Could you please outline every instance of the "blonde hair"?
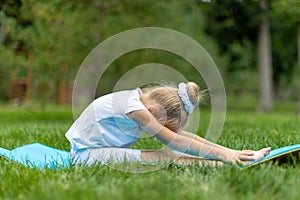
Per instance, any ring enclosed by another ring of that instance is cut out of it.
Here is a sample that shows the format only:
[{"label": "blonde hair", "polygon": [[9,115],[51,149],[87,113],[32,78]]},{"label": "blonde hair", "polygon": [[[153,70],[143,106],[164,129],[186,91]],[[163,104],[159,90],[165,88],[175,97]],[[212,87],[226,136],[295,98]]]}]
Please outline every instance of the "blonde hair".
[{"label": "blonde hair", "polygon": [[[148,93],[148,99],[154,101],[158,109],[160,109],[160,113],[165,112],[163,117],[161,113],[154,116],[166,127],[175,132],[176,132],[185,126],[187,122],[189,113],[184,109],[184,104],[178,94],[178,87],[174,86],[151,85],[153,86],[141,88],[144,92]],[[199,86],[193,82],[187,82],[186,87],[187,93],[190,101],[193,105],[195,107],[199,105],[201,98],[199,90]]]}]

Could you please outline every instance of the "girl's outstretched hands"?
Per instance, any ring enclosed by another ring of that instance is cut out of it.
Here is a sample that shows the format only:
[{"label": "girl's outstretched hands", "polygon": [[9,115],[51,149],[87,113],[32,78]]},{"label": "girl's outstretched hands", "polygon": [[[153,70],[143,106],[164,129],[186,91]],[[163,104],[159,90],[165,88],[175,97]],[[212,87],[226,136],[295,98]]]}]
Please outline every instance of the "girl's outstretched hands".
[{"label": "girl's outstretched hands", "polygon": [[254,161],[253,155],[254,157],[254,152],[252,151],[247,151],[229,150],[228,152],[228,149],[226,153],[225,151],[221,157],[220,155],[221,160],[226,163],[230,163],[237,166],[241,166],[246,164],[246,163],[250,161]]},{"label": "girl's outstretched hands", "polygon": [[259,160],[263,158],[269,154],[271,150],[271,149],[269,146],[268,148],[264,148],[260,150],[256,151],[251,150],[233,151],[222,158],[223,160],[223,161],[234,164],[234,165],[241,166],[257,160]]}]

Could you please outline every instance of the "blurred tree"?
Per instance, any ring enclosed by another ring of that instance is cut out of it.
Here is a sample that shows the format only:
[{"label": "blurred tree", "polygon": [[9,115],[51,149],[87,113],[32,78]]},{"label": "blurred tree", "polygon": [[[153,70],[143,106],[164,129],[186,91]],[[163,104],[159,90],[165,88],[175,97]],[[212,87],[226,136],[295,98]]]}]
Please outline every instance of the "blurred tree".
[{"label": "blurred tree", "polygon": [[[201,3],[200,5],[207,18],[206,30],[210,35],[214,37],[221,50],[221,54],[226,55],[229,60],[227,68],[227,74],[230,80],[233,81],[244,72],[251,71],[256,59],[258,61],[259,77],[259,97],[260,101],[259,106],[259,110],[268,110],[272,109],[272,79],[271,56],[268,10],[267,1],[263,0],[259,1],[247,0],[240,1],[224,0],[215,0],[208,3]],[[250,51],[256,46],[257,48],[258,56],[253,56],[253,52]],[[241,47],[239,52],[235,51],[238,43]],[[243,85],[247,83],[248,80],[244,80],[236,79],[239,81],[243,81]],[[242,90],[247,87],[238,87]],[[234,82],[235,86],[240,83]],[[245,56],[249,58],[249,60],[245,59]],[[237,72],[240,75],[236,75]],[[245,77],[249,77],[246,74]]]},{"label": "blurred tree", "polygon": [[[298,25],[298,34],[297,39],[298,37],[297,41],[298,39],[298,46],[297,44],[298,48],[298,59],[299,71],[300,69],[300,20],[299,18]],[[298,108],[297,113],[299,118],[300,116],[300,83],[298,83],[299,85],[298,84],[299,89],[298,87],[299,91],[297,92],[299,92],[298,97]],[[298,80],[299,82],[299,77]],[[299,75],[299,72],[298,73]]]},{"label": "blurred tree", "polygon": [[10,94],[10,71],[13,67],[15,62],[21,64],[24,60],[21,58],[17,59],[13,59],[14,55],[15,55],[18,44],[17,42],[12,40],[10,36],[11,28],[11,19],[14,19],[16,21],[22,21],[18,18],[19,16],[21,5],[22,5],[20,0],[2,0],[0,3],[0,64],[1,62],[0,69],[0,79],[1,83],[0,88],[0,98],[7,100]]},{"label": "blurred tree", "polygon": [[[215,49],[214,42],[203,32],[202,28],[204,23],[203,18],[197,5],[194,1],[167,1],[167,0],[156,2],[145,0],[132,1],[128,0],[119,1],[115,0],[108,3],[104,3],[105,15],[101,28],[101,34],[103,39],[107,38],[123,31],[133,28],[155,26],[168,28],[182,32],[192,37],[205,47],[212,55],[216,54]],[[172,67],[187,77],[187,79],[202,82],[199,79],[199,74],[195,73],[195,69],[188,63],[180,57],[164,51],[154,50],[140,50],[128,53],[115,61],[112,64],[106,71],[103,77],[100,81],[101,87],[97,94],[100,94],[111,92],[118,79],[132,68],[145,63],[161,63]],[[104,77],[110,77],[107,79]]]},{"label": "blurred tree", "polygon": [[258,32],[258,59],[259,77],[259,81],[260,101],[259,110],[265,111],[274,109],[273,108],[273,91],[272,68],[272,61],[271,50],[270,35],[268,7],[268,1],[266,0],[260,0],[260,9],[262,14],[262,18],[260,24]]},{"label": "blurred tree", "polygon": [[0,6],[1,10],[3,10],[5,12],[6,16],[17,18],[18,18],[19,14],[19,10],[21,6],[22,5],[21,0],[1,0],[0,2]]},{"label": "blurred tree", "polygon": [[280,12],[275,11],[274,7],[275,6],[271,5],[273,9],[271,19],[271,32],[272,36],[271,40],[272,46],[272,61],[273,65],[274,93],[275,98],[282,99],[296,99],[294,83],[296,78],[294,75],[294,71],[298,68],[296,68],[297,52],[296,53],[297,45],[297,37],[289,37],[292,35],[297,35],[297,30],[295,24],[290,21],[288,16],[280,11]]},{"label": "blurred tree", "polygon": [[[10,62],[12,67],[20,66],[17,62],[33,70],[33,79],[34,94],[36,98],[44,98],[45,102],[49,96],[54,96],[58,93],[58,98],[60,102],[64,102],[67,84],[72,83],[78,68],[83,60],[92,49],[100,42],[111,36],[123,31],[134,28],[148,26],[154,26],[170,28],[183,32],[192,37],[199,42],[208,50],[211,55],[215,53],[215,47],[211,39],[202,31],[203,19],[199,10],[196,4],[193,0],[185,1],[170,1],[166,0],[158,2],[154,2],[146,0],[138,0],[133,2],[128,0],[79,0],[75,2],[71,0],[59,0],[45,1],[23,0],[15,19],[10,19],[8,26],[9,37],[12,42],[10,46],[6,45],[3,49],[6,52],[0,55],[0,60],[3,61],[9,56],[13,57],[9,62],[5,62],[5,66],[8,66]],[[148,62],[154,62],[166,64],[173,67],[185,75],[190,80],[198,81],[199,76],[195,71],[192,66],[180,57],[166,52],[150,50],[142,50],[133,52],[113,62],[107,70],[100,89],[100,94],[110,92],[117,80],[125,73],[132,68],[141,64]],[[14,43],[22,47],[23,51],[16,55],[10,53]],[[28,54],[33,55],[32,63],[27,58]]]},{"label": "blurred tree", "polygon": [[[33,0],[25,0],[22,5],[19,16],[24,21],[30,22],[30,25],[24,26],[19,23],[15,23],[11,34],[14,41],[23,41],[25,52],[32,52],[34,56],[33,62],[26,65],[34,70],[35,83],[39,83],[51,88],[58,88],[58,97],[59,103],[65,103],[67,84],[74,73],[75,69],[79,66],[84,57],[95,43],[92,36],[96,27],[92,24],[97,13],[96,9],[86,3],[78,2],[54,0],[49,2],[37,2]],[[51,90],[47,95],[56,91]],[[83,18],[82,13],[85,13]]]},{"label": "blurred tree", "polygon": [[[298,106],[297,113],[300,118],[300,82],[299,78],[300,72],[299,74],[300,66],[300,1],[298,0],[292,0],[288,1],[282,0],[276,0],[272,4],[277,15],[284,16],[285,21],[283,22],[288,24],[292,23],[296,28],[297,26],[297,36],[294,37],[295,38],[297,37],[297,43],[298,61],[298,65],[299,69],[297,74],[298,84],[298,97]],[[286,46],[290,45],[285,43],[285,47]]]}]

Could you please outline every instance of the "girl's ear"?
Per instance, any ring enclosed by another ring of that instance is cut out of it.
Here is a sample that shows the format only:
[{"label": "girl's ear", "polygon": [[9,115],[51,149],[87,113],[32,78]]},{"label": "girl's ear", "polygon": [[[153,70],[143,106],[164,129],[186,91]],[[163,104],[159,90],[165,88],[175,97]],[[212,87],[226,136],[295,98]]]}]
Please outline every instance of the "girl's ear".
[{"label": "girl's ear", "polygon": [[147,109],[151,114],[154,114],[155,113],[155,109],[154,106],[148,106]]}]

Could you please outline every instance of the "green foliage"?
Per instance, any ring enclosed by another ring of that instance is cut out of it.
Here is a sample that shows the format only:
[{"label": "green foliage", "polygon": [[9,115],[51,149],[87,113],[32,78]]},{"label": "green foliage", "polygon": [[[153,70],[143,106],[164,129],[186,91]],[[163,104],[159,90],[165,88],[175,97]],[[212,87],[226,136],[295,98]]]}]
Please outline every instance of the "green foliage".
[{"label": "green foliage", "polygon": [[0,4],[1,10],[4,10],[6,15],[8,16],[17,18],[19,15],[19,10],[22,5],[22,4],[21,0],[2,0],[1,2],[0,0]]},{"label": "green foliage", "polygon": [[7,100],[9,99],[10,89],[10,82],[11,84],[10,76],[11,70],[15,68],[15,66],[19,66],[17,65],[23,66],[25,65],[26,67],[27,60],[22,56],[16,57],[15,58],[13,50],[7,49],[2,45],[0,43],[0,78],[1,82],[0,89],[0,94],[1,100]]},{"label": "green foliage", "polygon": [[[9,90],[6,89],[9,88],[10,84],[10,79],[9,81],[10,73],[9,74],[8,70],[6,70],[0,67],[0,78],[1,82],[0,89],[0,97],[1,95],[2,99],[7,100],[9,96]],[[3,56],[1,49],[1,45],[0,48],[0,57]]]},{"label": "green foliage", "polygon": [[277,14],[282,15],[287,15],[285,16],[290,18],[287,18],[293,22],[297,22],[296,23],[300,21],[300,2],[296,0],[291,0],[287,1],[281,0],[274,0],[276,1],[272,1],[272,5],[274,9]]},{"label": "green foliage", "polygon": [[[95,20],[94,17],[96,15],[95,11],[92,7],[88,7],[82,3],[76,3],[76,4],[69,2],[64,3],[59,0],[47,2],[24,1],[21,10],[21,16],[32,23],[31,25],[24,27],[17,24],[14,28],[15,32],[11,34],[15,41],[24,41],[26,50],[27,52],[32,51],[35,56],[31,66],[34,70],[37,79],[40,80],[50,79],[58,80],[62,77],[66,77],[67,74],[72,72],[82,61],[84,57],[91,48],[91,40],[93,31],[90,22]],[[69,69],[65,71],[61,68],[65,63]],[[82,17],[83,10],[86,15]]]},{"label": "green foliage", "polygon": [[[155,3],[144,0],[140,0],[133,3],[126,1],[114,1],[104,2],[104,6],[105,8],[102,16],[101,33],[103,40],[116,34],[133,28],[153,26],[169,28],[179,31],[188,35],[197,41],[215,58],[217,57],[216,47],[211,39],[203,32],[202,27],[204,23],[204,19],[197,5],[192,1],[163,1]],[[98,95],[104,94],[112,91],[115,84],[119,79],[124,74],[134,67],[147,63],[161,63],[169,66],[179,71],[190,80],[197,80],[199,83],[199,77],[192,66],[183,59],[171,53],[163,51],[146,49],[147,50],[140,50],[129,53],[120,57],[111,64],[101,78],[98,90]]]},{"label": "green foliage", "polygon": [[[154,26],[170,28],[180,31],[192,37],[201,44],[213,55],[217,55],[216,47],[206,34],[204,34],[201,27],[204,23],[202,15],[199,9],[194,1],[168,1],[154,2],[143,0],[139,0],[134,2],[114,0],[113,1],[99,0],[79,1],[75,2],[67,0],[58,0],[38,2],[33,0],[25,0],[20,3],[16,17],[9,19],[10,23],[7,29],[7,44],[3,50],[7,53],[11,52],[13,56],[11,63],[12,68],[18,68],[20,64],[16,63],[19,58],[23,59],[23,66],[33,69],[34,85],[48,85],[48,88],[57,88],[57,82],[61,79],[66,79],[70,84],[74,80],[76,72],[83,60],[92,49],[100,42],[117,33],[134,28],[148,26]],[[111,89],[118,77],[122,76],[125,72],[138,65],[148,62],[161,62],[185,72],[190,80],[195,79],[192,67],[180,58],[164,52],[140,51],[134,53],[123,59],[121,58],[115,61],[109,68],[104,78],[100,93],[105,93]],[[34,52],[34,58],[32,64],[26,60],[29,52]],[[16,46],[22,50],[18,55],[13,55]],[[0,61],[4,61],[4,57]]]},{"label": "green foliage", "polygon": [[[226,56],[228,61],[225,65],[226,79],[231,80],[226,83],[229,86],[227,91],[232,91],[236,93],[236,90],[243,91],[249,91],[249,88],[237,86],[237,83],[252,82],[256,80],[257,72],[256,68],[257,64],[257,40],[258,26],[260,22],[262,12],[260,11],[259,6],[260,1],[235,1],[228,0],[224,1],[213,1],[210,3],[201,3],[200,5],[206,17],[206,30],[217,42],[221,54]],[[271,41],[273,68],[273,76],[276,93],[282,92],[280,98],[286,94],[285,90],[291,88],[294,78],[292,74],[297,64],[297,25],[294,23],[299,21],[299,13],[300,8],[299,1],[295,0],[290,1],[280,0],[269,1],[270,4],[266,11],[269,16],[271,25]],[[256,84],[250,84],[252,88],[250,91],[256,91]],[[295,90],[290,90],[290,93],[295,93]]]},{"label": "green foliage", "polygon": [[[257,30],[261,17],[258,0],[231,1],[233,0],[203,2],[190,0],[186,1],[171,1],[165,0],[157,2],[145,0],[130,1],[112,0],[81,0],[76,2],[69,0],[36,1],[31,0],[2,0],[0,4],[2,20],[0,28],[5,30],[4,45],[0,45],[1,81],[6,83],[1,86],[0,99],[7,99],[9,88],[9,74],[11,69],[22,68],[29,68],[33,70],[33,93],[33,97],[46,99],[51,94],[55,94],[60,80],[65,80],[71,85],[81,63],[91,50],[102,41],[116,34],[129,29],[147,26],[155,26],[173,29],[186,34],[200,43],[210,54],[217,64],[223,74],[227,91],[237,94],[257,91],[257,72],[256,68],[257,56],[256,46]],[[295,24],[299,19],[299,1],[271,0],[268,12],[271,19],[272,48],[275,88],[280,88],[284,97],[286,88],[292,88],[296,78],[295,72],[296,62],[296,34],[297,28]],[[106,93],[111,91],[119,77],[134,67],[149,62],[155,62],[168,65],[179,71],[190,80],[199,80],[192,66],[184,60],[177,56],[166,52],[150,50],[140,50],[124,55],[111,64],[107,70],[103,79],[101,79],[98,94]],[[28,55],[31,51],[35,55],[32,62],[28,62]],[[287,93],[294,93],[293,88]]]},{"label": "green foliage", "polygon": [[[300,49],[297,49],[297,40],[298,28],[300,21],[300,2],[296,0],[287,1],[281,0],[272,1],[271,5],[273,9],[272,16],[273,21],[272,22],[272,32],[274,32],[272,40],[273,48],[273,58],[274,68],[277,69],[274,73],[274,78],[279,85],[289,86],[284,88],[292,94],[296,94],[298,90],[293,84],[295,79],[298,79],[298,74],[296,70],[294,70],[298,68],[297,57],[298,52]],[[296,95],[292,97],[296,100]]]},{"label": "green foliage", "polygon": [[294,80],[291,79],[293,70],[297,65],[297,26],[286,18],[284,18],[280,15],[275,15],[274,13],[272,24],[272,32],[277,34],[273,34],[271,39],[272,41],[273,68],[275,69],[273,75],[275,82],[275,84],[280,85],[288,85]]},{"label": "green foliage", "polygon": [[[300,164],[285,166],[280,166],[267,164],[241,171],[234,167],[227,166],[223,168],[200,168],[196,166],[182,167],[168,166],[160,170],[149,173],[139,174],[128,173],[116,170],[107,166],[95,166],[87,168],[82,166],[77,166],[70,169],[42,170],[27,168],[0,157],[0,175],[2,184],[0,186],[0,199],[136,199],[229,199],[297,199],[299,195],[300,181],[298,177]],[[299,126],[299,120],[285,108],[278,112],[260,114],[246,111],[240,112],[229,110],[223,132],[217,143],[233,148],[256,149],[268,146],[275,148],[296,143],[300,141]],[[38,142],[68,151],[69,145],[64,135],[72,122],[71,108],[50,107],[44,111],[33,108],[29,109],[25,108],[1,107],[0,120],[0,146],[10,149],[33,142]],[[209,112],[203,110],[202,115],[204,122],[209,119]],[[146,148],[156,148],[153,144],[145,142]]]},{"label": "green foliage", "polygon": [[[204,14],[206,20],[205,29],[208,34],[214,38],[220,50],[220,54],[227,59],[222,64],[224,67],[223,73],[227,90],[230,95],[234,95],[238,98],[246,93],[257,93],[258,89],[257,60],[257,53],[256,49],[257,33],[261,15],[259,11],[259,6],[258,1],[235,1],[228,0],[224,1],[213,1],[210,3],[200,3],[199,5]],[[239,84],[243,82],[243,87]]]},{"label": "green foliage", "polygon": [[226,53],[226,52],[232,43],[237,42],[243,44],[243,41],[248,40],[252,41],[256,40],[257,34],[257,30],[260,20],[260,15],[258,1],[249,0],[241,1],[224,0],[222,1],[213,1],[209,4],[205,3],[200,3],[200,6],[205,14],[206,19],[206,23],[205,30],[216,40],[219,47],[220,47],[221,53]]}]

